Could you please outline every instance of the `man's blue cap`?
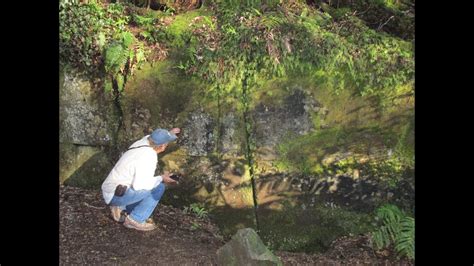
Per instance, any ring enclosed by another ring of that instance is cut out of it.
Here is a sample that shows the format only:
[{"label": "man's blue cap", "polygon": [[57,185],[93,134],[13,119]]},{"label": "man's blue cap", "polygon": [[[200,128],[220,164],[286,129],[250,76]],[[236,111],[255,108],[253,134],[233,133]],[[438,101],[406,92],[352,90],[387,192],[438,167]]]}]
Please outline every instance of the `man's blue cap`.
[{"label": "man's blue cap", "polygon": [[150,136],[152,141],[157,145],[159,145],[167,143],[175,140],[177,137],[176,135],[172,133],[167,130],[163,129],[157,129],[153,131]]}]

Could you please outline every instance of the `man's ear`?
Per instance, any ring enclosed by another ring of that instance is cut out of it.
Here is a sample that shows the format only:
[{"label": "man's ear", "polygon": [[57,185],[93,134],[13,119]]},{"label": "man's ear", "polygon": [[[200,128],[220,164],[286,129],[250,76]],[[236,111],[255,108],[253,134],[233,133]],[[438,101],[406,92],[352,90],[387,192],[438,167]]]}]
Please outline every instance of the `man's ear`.
[{"label": "man's ear", "polygon": [[166,144],[162,144],[156,147],[158,148],[156,150],[160,151],[164,151],[166,147]]}]

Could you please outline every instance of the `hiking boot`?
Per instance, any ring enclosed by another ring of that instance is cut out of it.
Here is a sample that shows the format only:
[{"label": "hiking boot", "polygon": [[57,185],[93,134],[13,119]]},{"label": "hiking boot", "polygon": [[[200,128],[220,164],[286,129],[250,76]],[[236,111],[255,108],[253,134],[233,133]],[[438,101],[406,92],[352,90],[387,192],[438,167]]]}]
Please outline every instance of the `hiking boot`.
[{"label": "hiking boot", "polygon": [[110,206],[112,218],[117,222],[121,222],[120,223],[124,222],[125,218],[123,214],[122,216],[122,210],[117,206]]},{"label": "hiking boot", "polygon": [[156,227],[157,226],[149,222],[139,223],[128,216],[127,216],[123,224],[125,227],[142,231],[150,231],[155,229]]}]

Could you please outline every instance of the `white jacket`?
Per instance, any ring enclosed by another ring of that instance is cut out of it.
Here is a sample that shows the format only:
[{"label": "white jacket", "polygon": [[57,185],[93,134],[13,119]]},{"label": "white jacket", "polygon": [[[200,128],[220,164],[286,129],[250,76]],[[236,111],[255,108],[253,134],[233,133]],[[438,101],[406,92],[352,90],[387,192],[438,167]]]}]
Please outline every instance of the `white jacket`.
[{"label": "white jacket", "polygon": [[[154,176],[158,159],[157,153],[150,147],[141,147],[126,151],[121,157],[102,184],[102,193],[106,204],[109,204],[113,197],[117,186],[119,184],[131,187],[135,190],[150,190],[162,182],[162,176]],[[146,145],[149,145],[148,139],[148,135],[132,144],[129,148]]]}]

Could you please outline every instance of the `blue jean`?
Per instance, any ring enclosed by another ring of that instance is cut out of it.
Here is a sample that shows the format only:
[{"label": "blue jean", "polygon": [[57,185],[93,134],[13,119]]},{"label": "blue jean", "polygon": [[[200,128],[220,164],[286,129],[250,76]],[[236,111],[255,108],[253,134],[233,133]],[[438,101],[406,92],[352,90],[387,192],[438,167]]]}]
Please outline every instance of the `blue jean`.
[{"label": "blue jean", "polygon": [[128,188],[123,196],[120,197],[114,196],[110,202],[110,206],[117,206],[121,209],[126,211],[132,219],[140,223],[145,222],[151,215],[156,207],[162,196],[165,190],[165,186],[162,182],[159,185],[150,190],[135,190],[132,188]]}]

